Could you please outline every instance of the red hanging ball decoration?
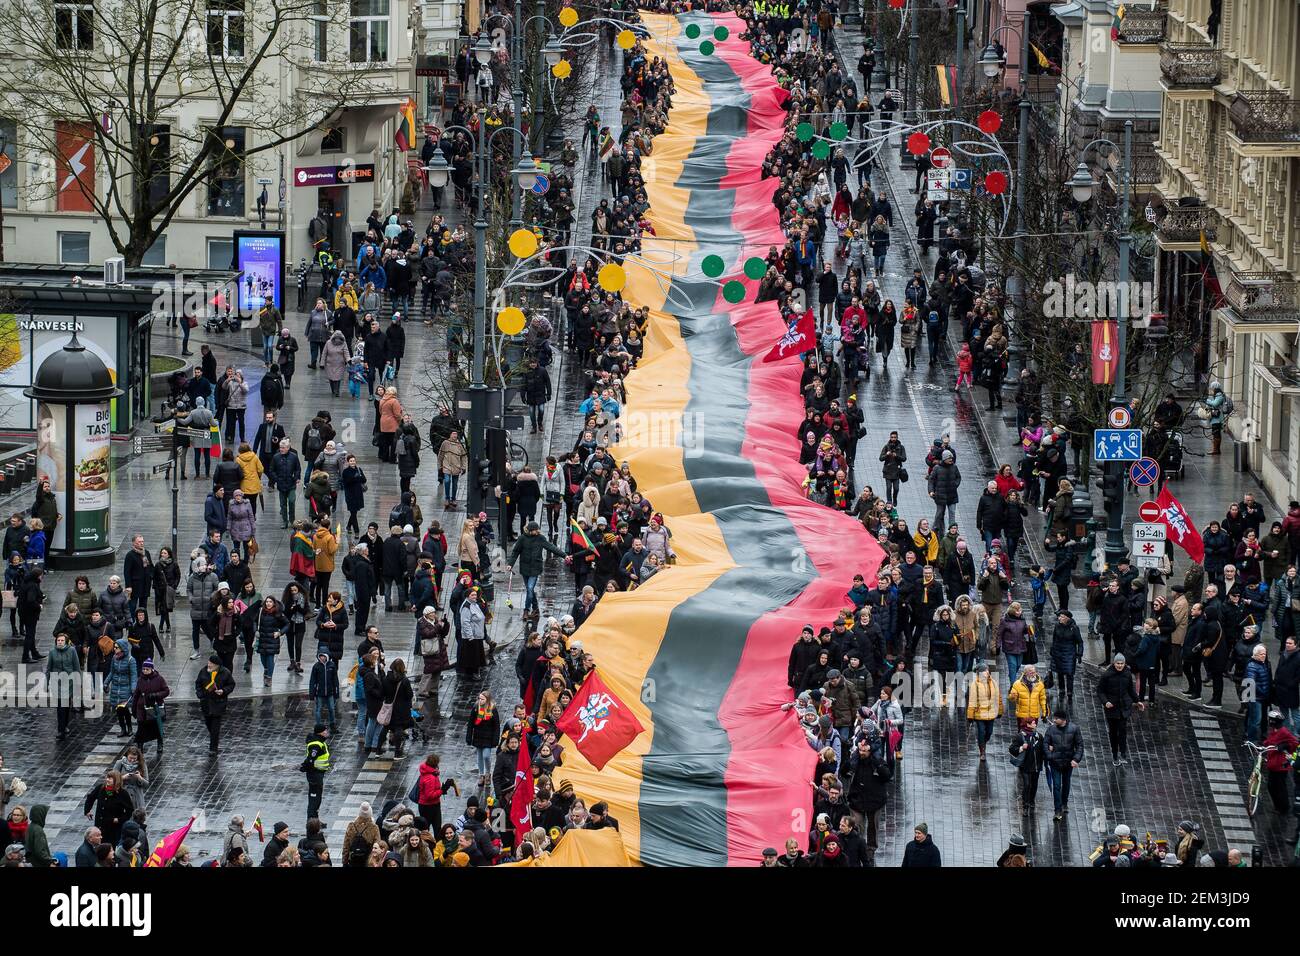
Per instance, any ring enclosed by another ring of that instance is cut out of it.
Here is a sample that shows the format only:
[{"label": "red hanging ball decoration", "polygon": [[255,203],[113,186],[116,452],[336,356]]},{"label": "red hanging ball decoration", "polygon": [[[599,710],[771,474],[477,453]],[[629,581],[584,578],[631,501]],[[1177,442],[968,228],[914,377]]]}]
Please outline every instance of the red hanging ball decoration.
[{"label": "red hanging ball decoration", "polygon": [[991,135],[997,132],[1000,128],[1002,124],[1002,119],[999,113],[993,110],[982,111],[977,120],[977,124],[980,130],[985,133]]},{"label": "red hanging ball decoration", "polygon": [[1000,195],[1005,193],[1008,184],[1006,174],[999,171],[994,171],[987,174],[984,181],[984,187],[986,192],[992,195]]},{"label": "red hanging ball decoration", "polygon": [[907,0],[887,0],[891,9],[902,9],[906,4]]},{"label": "red hanging ball decoration", "polygon": [[915,156],[919,156],[924,154],[930,150],[930,139],[926,134],[919,132],[915,132],[909,136],[907,143],[907,147],[910,153]]}]

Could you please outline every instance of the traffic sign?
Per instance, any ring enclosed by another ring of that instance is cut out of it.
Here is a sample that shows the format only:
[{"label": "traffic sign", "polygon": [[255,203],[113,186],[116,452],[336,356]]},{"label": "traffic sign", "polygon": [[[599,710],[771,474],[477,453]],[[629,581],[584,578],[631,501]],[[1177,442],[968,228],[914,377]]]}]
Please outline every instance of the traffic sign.
[{"label": "traffic sign", "polygon": [[1096,429],[1094,433],[1094,459],[1099,462],[1118,461],[1126,461],[1135,462],[1142,458],[1142,432],[1138,429]]},{"label": "traffic sign", "polygon": [[931,187],[927,188],[926,199],[935,202],[940,202],[949,200],[950,196],[948,188],[937,187],[937,188]]},{"label": "traffic sign", "polygon": [[973,180],[972,170],[967,168],[951,168],[950,188],[956,189],[967,190],[971,188]]},{"label": "traffic sign", "polygon": [[1161,522],[1153,522],[1151,523],[1135,523],[1132,528],[1132,537],[1135,544],[1146,542],[1164,542],[1167,537],[1167,526]]},{"label": "traffic sign", "polygon": [[1152,549],[1150,553],[1136,550],[1132,556],[1132,564],[1138,569],[1157,569],[1161,567],[1164,554],[1164,549],[1161,545],[1148,543],[1142,547]]},{"label": "traffic sign", "polygon": [[183,438],[187,438],[193,441],[207,441],[211,439],[212,434],[210,430],[189,429],[183,428],[177,428],[172,432]]},{"label": "traffic sign", "polygon": [[928,183],[932,183],[939,187],[947,187],[951,180],[950,170],[946,168],[935,168],[926,172],[926,178]]},{"label": "traffic sign", "polygon": [[543,195],[548,191],[550,184],[550,178],[544,173],[537,174],[531,190],[536,195]]},{"label": "traffic sign", "polygon": [[1131,410],[1126,406],[1120,405],[1109,410],[1108,417],[1108,424],[1110,428],[1117,429],[1124,429],[1129,427],[1131,423]]},{"label": "traffic sign", "polygon": [[1143,501],[1138,509],[1138,514],[1143,522],[1158,522],[1160,519],[1161,510],[1159,505],[1154,501]]},{"label": "traffic sign", "polygon": [[2,174],[8,170],[12,164],[12,161],[6,153],[0,153],[0,174]]},{"label": "traffic sign", "polygon": [[1159,479],[1160,469],[1158,462],[1154,459],[1147,457],[1143,457],[1129,468],[1129,477],[1133,484],[1139,487],[1147,487],[1156,483]]},{"label": "traffic sign", "polygon": [[951,151],[944,147],[937,147],[932,150],[930,158],[933,168],[944,170],[952,163]]}]

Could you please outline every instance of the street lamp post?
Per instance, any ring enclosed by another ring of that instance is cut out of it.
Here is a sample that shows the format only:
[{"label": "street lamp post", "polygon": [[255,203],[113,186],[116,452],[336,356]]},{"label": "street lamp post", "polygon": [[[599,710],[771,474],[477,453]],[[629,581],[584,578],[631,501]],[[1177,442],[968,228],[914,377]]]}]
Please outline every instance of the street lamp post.
[{"label": "street lamp post", "polygon": [[882,90],[888,86],[888,71],[885,50],[885,40],[883,6],[886,0],[876,0],[875,7],[875,27],[876,35],[874,47],[875,57],[875,64],[874,77],[879,80]]},{"label": "street lamp post", "polygon": [[[522,82],[523,78],[524,36],[523,5],[522,0],[515,0],[512,28],[512,101],[514,116],[514,123],[522,128],[523,93]],[[512,223],[521,222],[522,193],[512,189]],[[522,146],[522,138],[517,136],[512,138],[513,145],[512,158],[516,166],[520,165]]]},{"label": "street lamp post", "polygon": [[965,42],[966,12],[966,0],[957,0],[956,7],[956,38],[954,90],[952,96],[954,110],[958,107],[962,86],[962,64]]},{"label": "street lamp post", "polygon": [[[474,312],[474,341],[471,366],[468,450],[471,469],[468,474],[467,505],[471,515],[484,509],[484,496],[478,481],[479,464],[486,452],[487,404],[488,391],[486,383],[487,295],[486,239],[487,229],[487,194],[491,173],[490,140],[499,133],[510,133],[518,140],[524,135],[516,127],[502,126],[488,134],[485,108],[481,104],[477,110],[478,132],[461,127],[448,127],[444,132],[463,131],[474,137],[476,182],[474,191],[475,275],[473,308]],[[525,149],[510,176],[522,190],[531,188],[536,179],[537,167],[530,151]],[[440,151],[435,153],[426,169],[431,187],[446,186],[451,169]],[[512,228],[519,224],[515,218]]]},{"label": "street lamp post", "polygon": [[[917,81],[916,72],[919,59],[919,0],[914,0],[910,6],[909,61],[905,77],[905,111],[912,121],[916,122],[916,87]],[[915,158],[906,147],[907,135],[905,131],[900,134],[900,153],[903,166],[914,166]]]},{"label": "street lamp post", "polygon": [[[1118,266],[1117,368],[1109,408],[1127,405],[1126,383],[1127,331],[1129,319],[1128,285],[1130,276],[1130,217],[1129,194],[1132,171],[1131,161],[1133,122],[1128,119],[1125,123],[1122,149],[1109,139],[1099,138],[1087,144],[1080,153],[1080,161],[1073,176],[1067,183],[1075,200],[1081,203],[1091,199],[1095,184],[1085,161],[1087,152],[1095,146],[1105,146],[1122,153],[1119,183]],[[1123,537],[1124,507],[1123,478],[1124,464],[1119,462],[1107,462],[1103,486],[1113,489],[1107,496],[1107,531],[1105,551],[1108,564],[1113,565],[1128,552]]]},{"label": "street lamp post", "polygon": [[[1027,94],[1028,22],[1023,22],[1019,30],[1009,25],[1000,26],[990,37],[979,61],[986,78],[995,78],[1006,64],[993,43],[1002,32],[1015,33],[1020,41],[1019,88],[1019,110],[1017,148],[1017,171],[1015,187],[1016,231],[1014,246],[1015,270],[1008,283],[1017,323],[1022,319],[1024,309],[1026,280],[1025,269],[1025,182],[1028,165],[1028,136],[1032,103]],[[1024,368],[1022,338],[1012,334],[1012,351],[1020,355],[1019,367]]]}]

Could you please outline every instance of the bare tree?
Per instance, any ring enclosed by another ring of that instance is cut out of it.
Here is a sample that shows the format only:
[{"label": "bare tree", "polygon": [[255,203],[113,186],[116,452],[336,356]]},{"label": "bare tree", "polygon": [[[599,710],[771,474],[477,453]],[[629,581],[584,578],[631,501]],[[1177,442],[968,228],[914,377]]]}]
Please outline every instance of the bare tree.
[{"label": "bare tree", "polygon": [[[43,159],[24,185],[28,198],[43,199],[58,192],[57,162],[68,163],[67,172],[86,184],[82,190],[93,211],[104,218],[112,243],[130,267],[138,264],[196,189],[244,176],[245,166],[325,125],[343,110],[371,102],[383,82],[383,69],[350,48],[347,4],[309,0],[0,0],[0,113],[15,121],[22,150]],[[62,152],[70,133],[94,145],[94,169],[77,169]],[[231,135],[231,127],[243,128],[242,144]],[[293,76],[292,94],[284,77]]]}]

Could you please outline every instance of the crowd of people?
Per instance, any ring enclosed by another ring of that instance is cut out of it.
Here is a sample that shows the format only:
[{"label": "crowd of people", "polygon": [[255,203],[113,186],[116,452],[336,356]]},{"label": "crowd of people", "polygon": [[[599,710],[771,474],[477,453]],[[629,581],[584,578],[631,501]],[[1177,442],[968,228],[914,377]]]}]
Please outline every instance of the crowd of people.
[{"label": "crowd of people", "polygon": [[[225,432],[216,463],[209,443],[182,437],[182,477],[210,479],[203,540],[187,556],[148,547],[140,534],[102,590],[82,574],[59,603],[48,654],[40,651],[44,546],[59,517],[47,484],[5,530],[6,590],[16,594],[10,628],[23,633],[23,660],[53,673],[93,672],[128,748],[85,800],[93,825],[75,855],[76,866],[139,866],[149,851],[146,745],[164,749],[168,684],[155,667],[174,637],[178,597],[186,602],[192,660],[204,660],[193,686],[215,756],[236,675],[258,668],[267,687],[284,658],[314,706],[302,767],[309,797],[303,836],[277,822],[260,860],[266,866],[480,866],[543,855],[567,829],[618,829],[607,804],[581,799],[562,773],[566,744],[556,725],[597,662],[579,633],[603,596],[675,571],[671,531],[626,464],[614,459],[627,373],[641,361],[649,314],[599,286],[597,257],[572,254],[578,168],[601,178],[590,243],[617,262],[653,231],[641,165],[667,123],[675,88],[667,65],[638,41],[621,55],[621,126],[616,136],[593,104],[584,118],[583,154],[568,140],[535,226],[565,318],[560,331],[540,312],[529,322],[521,388],[533,432],[543,431],[554,393],[549,371],[557,348],[572,356],[582,378],[581,426],[572,448],[553,448],[540,469],[506,467],[495,489],[499,518],[468,513],[453,545],[441,521],[424,516],[410,483],[421,467],[437,470],[442,511],[455,511],[468,466],[463,424],[443,405],[424,431],[402,404],[397,387],[410,315],[446,321],[449,365],[456,366],[467,348],[455,301],[470,279],[473,239],[435,214],[421,237],[401,214],[373,215],[355,261],[319,248],[320,293],[309,311],[307,270],[298,288],[311,371],[323,372],[335,399],[368,397],[379,462],[396,468],[402,495],[385,518],[366,523],[368,477],[324,408],[310,418],[299,439],[279,417],[297,369],[298,340],[272,303],[261,308],[263,419],[246,441],[247,381],[205,344],[191,376],[176,380],[167,404],[176,427]],[[955,388],[978,383],[1000,409],[1009,350],[1000,290],[965,266],[966,240],[923,198],[915,208],[921,246],[939,249],[931,279],[916,269],[899,305],[882,290],[895,213],[886,191],[872,192],[873,163],[839,149],[819,160],[797,127],[866,124],[899,108],[887,95],[872,105],[870,49],[850,76],[835,44],[836,3],[737,5],[752,52],[790,93],[786,133],[763,162],[787,241],[769,251],[758,294],[793,324],[806,307],[818,310],[818,345],[806,354],[799,386],[806,413],[797,430],[809,498],[859,519],[883,547],[883,561],[856,576],[841,615],[803,628],[789,656],[790,713],[815,753],[810,830],[763,854],[762,866],[874,866],[884,811],[896,790],[907,725],[921,706],[966,719],[974,758],[983,764],[999,727],[1028,813],[1045,773],[1057,822],[1068,815],[1072,775],[1101,749],[1075,722],[1075,686],[1104,711],[1113,766],[1127,764],[1129,720],[1159,701],[1156,688],[1179,675],[1199,701],[1204,670],[1218,708],[1228,677],[1241,683],[1247,737],[1268,746],[1272,806],[1289,814],[1300,679],[1294,615],[1299,612],[1300,502],[1260,537],[1266,514],[1250,495],[1205,529],[1206,557],[1179,582],[1120,563],[1112,574],[1084,572],[1086,630],[1070,602],[1081,563],[1070,522],[1083,428],[1048,418],[1032,371],[1016,382],[1019,465],[1001,464],[979,492],[974,529],[957,521],[963,476],[949,434],[912,457],[896,431],[879,451],[881,493],[857,473],[866,426],[856,390],[900,348],[905,369],[914,368],[923,338],[930,364],[944,363],[950,323],[960,324]],[[429,753],[408,796],[376,810],[366,803],[343,835],[343,860],[331,860],[319,814],[348,695],[362,752],[403,758],[443,671],[474,681],[494,659],[494,574],[517,569],[524,584],[525,639],[514,660],[519,699],[503,706],[483,689],[463,728],[478,771],[462,816],[444,821],[441,800],[461,787]],[[1173,840],[1138,844],[1119,830],[1100,847],[1094,866],[1199,865],[1205,841],[1196,822],[1182,821]],[[470,132],[434,130],[423,150],[447,158],[457,207],[474,203],[473,136],[484,134],[479,114],[458,104],[449,122]],[[47,805],[0,812],[0,843],[33,866],[59,863],[43,834]],[[252,574],[260,531],[277,519],[292,543],[283,586],[262,592]],[[511,122],[496,62],[479,67],[466,46],[456,61],[463,82],[491,90],[483,124]],[[538,588],[548,554],[566,565],[576,597],[568,611],[542,620]],[[519,748],[526,744],[533,768],[532,830],[500,817],[514,795]],[[249,822],[234,816],[217,864],[252,865]],[[942,854],[924,821],[904,848],[903,866],[941,866]],[[897,510],[910,465],[936,510],[909,523]],[[1040,510],[1051,568],[1028,561],[1029,508]],[[1016,835],[998,865],[1029,865],[1029,847]],[[1086,638],[1103,641],[1101,673],[1084,670]],[[23,795],[13,775],[0,777],[0,811]],[[57,707],[59,739],[70,732],[72,700]],[[1281,645],[1275,668],[1263,639],[1270,622]],[[629,3],[611,15],[636,19]]]}]

